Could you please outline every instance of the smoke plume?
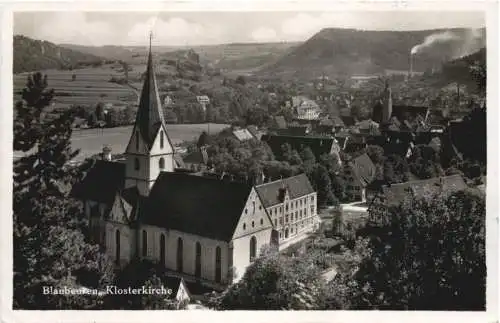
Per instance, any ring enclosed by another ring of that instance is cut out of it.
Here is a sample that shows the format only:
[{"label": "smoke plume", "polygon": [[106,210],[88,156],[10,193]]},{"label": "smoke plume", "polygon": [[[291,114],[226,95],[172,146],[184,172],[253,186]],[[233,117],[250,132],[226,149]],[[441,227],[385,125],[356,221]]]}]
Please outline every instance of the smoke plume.
[{"label": "smoke plume", "polygon": [[411,55],[417,54],[439,43],[450,43],[452,52],[448,54],[453,58],[457,58],[471,54],[485,46],[485,36],[482,29],[468,29],[462,32],[457,32],[447,31],[430,35],[426,37],[422,43],[415,46],[411,49]]},{"label": "smoke plume", "polygon": [[455,40],[461,38],[457,35],[449,31],[445,31],[447,32],[437,33],[427,36],[424,40],[424,42],[415,46],[411,49],[411,54],[413,55],[418,53],[424,49],[432,46],[437,43],[444,43],[453,40]]}]

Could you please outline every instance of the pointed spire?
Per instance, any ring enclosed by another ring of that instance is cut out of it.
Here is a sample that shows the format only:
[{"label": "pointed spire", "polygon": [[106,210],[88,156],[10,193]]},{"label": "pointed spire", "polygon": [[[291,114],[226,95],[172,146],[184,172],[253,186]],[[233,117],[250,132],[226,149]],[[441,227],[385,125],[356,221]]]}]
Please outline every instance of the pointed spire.
[{"label": "pointed spire", "polygon": [[164,122],[163,114],[155,77],[152,50],[152,32],[150,32],[149,51],[146,71],[144,77],[144,81],[139,103],[139,105],[135,125],[145,142],[151,147],[156,135]]}]

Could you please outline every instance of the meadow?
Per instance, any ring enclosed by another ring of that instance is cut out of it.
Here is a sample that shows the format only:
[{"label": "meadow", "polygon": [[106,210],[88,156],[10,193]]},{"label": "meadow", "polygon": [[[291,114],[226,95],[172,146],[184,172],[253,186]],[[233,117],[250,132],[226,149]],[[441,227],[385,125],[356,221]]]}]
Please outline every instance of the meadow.
[{"label": "meadow", "polygon": [[[53,88],[55,92],[53,103],[58,107],[74,105],[95,105],[100,102],[104,104],[109,103],[116,105],[121,105],[136,104],[137,100],[137,94],[129,87],[109,82],[112,77],[119,78],[123,77],[123,73],[117,68],[112,65],[107,65],[97,68],[90,68],[70,70],[43,70],[42,74],[47,75],[49,88]],[[20,92],[26,85],[27,78],[29,73],[14,74],[14,101],[20,100]],[[75,80],[71,79],[75,74]]]},{"label": "meadow", "polygon": [[[76,161],[81,161],[86,158],[101,152],[104,145],[109,146],[112,150],[112,154],[120,154],[124,152],[129,141],[133,126],[126,126],[122,127],[97,129],[74,130],[72,136],[72,149],[80,149],[80,153],[75,158]],[[168,134],[173,144],[178,145],[185,141],[197,140],[200,134],[210,128],[210,133],[214,134],[229,126],[225,124],[168,124],[167,127]],[[14,152],[14,158],[20,157],[22,153],[18,152]]]}]

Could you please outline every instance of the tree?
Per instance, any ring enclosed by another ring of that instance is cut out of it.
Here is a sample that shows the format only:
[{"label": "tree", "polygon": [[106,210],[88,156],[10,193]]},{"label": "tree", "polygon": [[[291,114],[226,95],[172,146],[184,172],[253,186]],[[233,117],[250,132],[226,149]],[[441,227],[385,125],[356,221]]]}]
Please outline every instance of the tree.
[{"label": "tree", "polygon": [[207,132],[205,131],[203,131],[200,135],[197,142],[197,146],[198,148],[200,147],[207,146],[211,144],[211,139]]},{"label": "tree", "polygon": [[244,76],[241,75],[237,77],[235,81],[236,84],[243,85],[243,87],[246,83],[246,80]]},{"label": "tree", "polygon": [[305,258],[290,258],[274,252],[270,252],[251,263],[240,282],[233,285],[219,296],[214,305],[219,309],[258,310],[291,310],[321,309],[324,307],[323,282],[319,275],[318,269]]},{"label": "tree", "polygon": [[70,142],[73,119],[72,111],[65,111],[53,120],[43,119],[43,112],[50,104],[54,90],[47,90],[47,79],[37,72],[28,78],[27,86],[22,93],[22,101],[17,103],[14,124],[14,149],[26,152],[28,154],[14,162],[13,212],[14,216],[14,307],[25,309],[73,309],[98,308],[102,305],[100,300],[94,296],[72,295],[43,295],[42,286],[78,288],[84,286],[101,287],[111,282],[113,273],[108,259],[99,253],[99,248],[86,242],[82,233],[85,220],[81,204],[67,197],[71,185],[78,175],[78,171],[66,165],[78,152],[71,149]]},{"label": "tree", "polygon": [[102,103],[98,103],[96,106],[95,110],[95,114],[97,121],[103,121],[105,120],[105,116],[103,104]]},{"label": "tree", "polygon": [[399,205],[382,210],[378,207],[371,208],[369,227],[373,230],[369,246],[373,253],[361,263],[354,277],[356,284],[351,291],[353,296],[350,308],[355,309],[426,310],[485,310],[486,276],[485,249],[485,196],[472,191],[461,191],[448,195],[439,193],[418,198],[409,193],[406,199]]},{"label": "tree", "polygon": [[332,193],[331,188],[331,183],[330,178],[328,172],[324,166],[317,164],[315,164],[311,172],[307,174],[310,181],[313,187],[317,192],[318,208],[324,207],[329,204],[338,203],[337,199],[335,197]]},{"label": "tree", "polygon": [[366,152],[374,164],[383,164],[384,160],[384,149],[381,147],[377,145],[368,145],[366,149]]}]

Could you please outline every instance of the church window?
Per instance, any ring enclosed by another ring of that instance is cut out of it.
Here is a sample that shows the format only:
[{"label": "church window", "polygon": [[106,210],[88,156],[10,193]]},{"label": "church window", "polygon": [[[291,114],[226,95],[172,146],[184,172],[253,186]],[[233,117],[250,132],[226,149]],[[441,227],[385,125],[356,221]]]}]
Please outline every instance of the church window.
[{"label": "church window", "polygon": [[142,256],[145,257],[147,256],[147,234],[146,230],[143,230],[142,233]]},{"label": "church window", "polygon": [[164,144],[164,134],[162,130],[160,132],[160,148],[162,148],[163,150]]},{"label": "church window", "polygon": [[261,204],[260,206],[259,204],[259,210],[263,209],[262,208]]},{"label": "church window", "polygon": [[215,281],[219,283],[221,281],[222,275],[221,255],[221,249],[219,246],[216,248],[215,271]]},{"label": "church window", "polygon": [[165,253],[166,249],[165,242],[165,235],[162,233],[160,236],[160,262],[164,267],[165,263]]},{"label": "church window", "polygon": [[183,241],[179,236],[177,243],[177,271],[182,273],[183,271]]},{"label": "church window", "polygon": [[246,210],[245,208],[245,214],[249,213],[248,212],[247,208]]},{"label": "church window", "polygon": [[244,222],[243,226],[243,230],[246,230],[246,224]]},{"label": "church window", "polygon": [[255,259],[256,255],[257,242],[255,236],[252,236],[250,240],[250,262],[251,262]]},{"label": "church window", "polygon": [[137,131],[135,135],[135,139],[136,149],[138,152],[139,148],[139,132]]},{"label": "church window", "polygon": [[115,243],[116,247],[115,252],[116,252],[115,256],[116,264],[120,264],[120,244],[120,232],[121,231],[117,230],[116,231],[115,239],[116,239]]},{"label": "church window", "polygon": [[197,277],[201,277],[201,245],[198,241],[196,244],[195,264],[195,276]]},{"label": "church window", "polygon": [[260,219],[260,224],[263,225],[263,219]]},{"label": "church window", "polygon": [[252,228],[254,228],[254,225],[255,227],[254,221],[252,221]]},{"label": "church window", "polygon": [[164,169],[165,167],[165,161],[163,157],[162,156],[159,160],[159,167],[160,169]]},{"label": "church window", "polygon": [[255,208],[256,210],[255,205],[255,201],[252,202],[253,206],[253,214],[255,214]]},{"label": "church window", "polygon": [[134,161],[134,168],[135,170],[139,170],[140,168],[140,163],[138,158],[135,158]]}]

